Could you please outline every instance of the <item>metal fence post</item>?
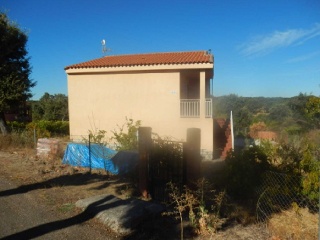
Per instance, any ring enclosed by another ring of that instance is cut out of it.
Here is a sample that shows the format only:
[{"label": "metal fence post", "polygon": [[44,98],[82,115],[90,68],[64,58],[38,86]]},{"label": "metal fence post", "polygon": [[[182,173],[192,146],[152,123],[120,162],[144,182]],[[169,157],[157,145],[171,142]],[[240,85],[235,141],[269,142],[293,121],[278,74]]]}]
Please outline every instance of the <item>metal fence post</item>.
[{"label": "metal fence post", "polygon": [[37,147],[37,139],[36,132],[36,128],[34,127],[33,131],[34,129],[33,133],[34,132],[33,136],[34,138],[34,144],[36,149]]}]

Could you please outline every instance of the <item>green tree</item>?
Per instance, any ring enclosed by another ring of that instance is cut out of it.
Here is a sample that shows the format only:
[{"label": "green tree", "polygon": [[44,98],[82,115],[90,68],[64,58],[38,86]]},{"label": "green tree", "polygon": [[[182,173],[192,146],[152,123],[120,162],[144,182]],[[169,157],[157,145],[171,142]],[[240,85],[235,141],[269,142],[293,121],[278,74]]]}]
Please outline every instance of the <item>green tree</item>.
[{"label": "green tree", "polygon": [[68,98],[66,95],[62,94],[58,94],[50,95],[50,94],[46,92],[39,100],[38,102],[33,103],[33,120],[48,120],[52,121],[57,120],[63,121],[68,120]]},{"label": "green tree", "polygon": [[293,97],[289,100],[288,104],[292,111],[294,115],[296,121],[299,125],[303,126],[307,125],[307,121],[305,113],[305,107],[308,100],[310,96],[306,94],[301,93],[297,96]]},{"label": "green tree", "polygon": [[230,113],[231,111],[235,111],[237,109],[241,109],[244,105],[244,98],[240,97],[235,94],[230,94],[228,95],[219,97],[215,97],[213,103],[213,111],[215,116],[220,117],[228,118],[230,117]]},{"label": "green tree", "polygon": [[292,114],[291,110],[288,105],[284,104],[278,104],[272,107],[271,106],[269,117],[272,121],[277,121],[279,122],[284,121],[292,116]]},{"label": "green tree", "polygon": [[3,134],[8,133],[4,112],[25,102],[32,96],[31,92],[31,88],[35,86],[36,82],[33,82],[29,77],[31,70],[29,63],[28,53],[26,49],[27,37],[26,33],[19,28],[16,24],[10,21],[5,13],[0,12],[0,128]]},{"label": "green tree", "polygon": [[305,113],[307,118],[315,127],[319,128],[320,126],[320,99],[319,97],[311,96],[306,103],[305,108]]},{"label": "green tree", "polygon": [[233,113],[234,127],[234,132],[235,130],[236,134],[240,134],[247,135],[248,131],[249,133],[249,128],[253,120],[253,117],[251,113],[246,106],[245,106],[240,109],[236,109]]}]

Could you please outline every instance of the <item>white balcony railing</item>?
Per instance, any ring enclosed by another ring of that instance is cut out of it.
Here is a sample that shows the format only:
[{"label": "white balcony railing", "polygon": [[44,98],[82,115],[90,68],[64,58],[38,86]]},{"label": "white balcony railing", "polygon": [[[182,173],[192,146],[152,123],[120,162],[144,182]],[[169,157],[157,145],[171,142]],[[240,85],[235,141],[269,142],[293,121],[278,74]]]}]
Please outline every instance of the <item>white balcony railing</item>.
[{"label": "white balcony railing", "polygon": [[212,113],[212,98],[209,98],[205,100],[205,117],[208,118],[212,118],[213,114]]},{"label": "white balcony railing", "polygon": [[180,102],[180,116],[183,117],[199,117],[200,115],[200,99],[181,99]]},{"label": "white balcony railing", "polygon": [[[200,117],[200,99],[181,99],[180,102],[180,115],[181,117],[196,118]],[[211,118],[212,116],[212,99],[206,99],[205,102],[205,117],[207,118]]]}]

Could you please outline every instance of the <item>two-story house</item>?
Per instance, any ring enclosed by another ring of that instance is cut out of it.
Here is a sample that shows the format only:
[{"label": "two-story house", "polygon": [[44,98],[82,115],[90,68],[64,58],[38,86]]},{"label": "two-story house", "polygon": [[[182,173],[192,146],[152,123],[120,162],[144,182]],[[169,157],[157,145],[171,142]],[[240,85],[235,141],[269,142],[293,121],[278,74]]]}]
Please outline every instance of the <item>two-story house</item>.
[{"label": "two-story house", "polygon": [[210,96],[210,84],[213,77],[213,55],[206,51],[191,51],[189,52],[177,52],[155,53],[108,56],[68,66],[64,69],[67,73],[68,85],[70,131],[71,138],[78,138],[88,133],[88,130],[100,129],[109,132],[125,122],[126,117],[142,121],[142,125],[151,127],[152,131],[162,136],[169,136],[176,140],[186,140],[186,128],[201,128],[201,145],[202,153],[208,158],[212,158],[213,146],[213,131],[212,100]]}]

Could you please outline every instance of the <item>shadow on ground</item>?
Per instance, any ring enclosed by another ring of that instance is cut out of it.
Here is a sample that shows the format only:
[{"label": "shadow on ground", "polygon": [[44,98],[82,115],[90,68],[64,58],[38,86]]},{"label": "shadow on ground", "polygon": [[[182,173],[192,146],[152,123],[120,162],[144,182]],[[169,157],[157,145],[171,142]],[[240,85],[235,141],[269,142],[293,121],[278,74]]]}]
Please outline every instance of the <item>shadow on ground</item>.
[{"label": "shadow on ground", "polygon": [[106,188],[111,184],[123,182],[122,178],[115,177],[111,178],[107,176],[98,174],[82,173],[75,173],[77,174],[59,176],[42,182],[34,183],[20,186],[16,188],[12,189],[5,190],[0,192],[0,197],[8,196],[18,194],[26,193],[30,191],[41,189],[47,189],[52,188],[58,186],[83,186],[95,182],[101,181],[103,183],[97,188]]},{"label": "shadow on ground", "polygon": [[[116,212],[120,209],[125,209],[122,214],[119,215],[117,221],[121,223],[121,227],[129,229],[128,234],[122,234],[121,239],[134,239],[149,238],[153,236],[163,236],[167,239],[176,239],[173,236],[175,232],[174,230],[171,234],[170,226],[172,230],[173,225],[168,223],[159,213],[155,214],[149,214],[145,217],[140,217],[139,213],[142,211],[142,204],[136,204],[137,201],[144,202],[140,200],[123,200],[111,195],[106,195],[91,202],[83,208],[83,212],[72,217],[43,224],[12,234],[1,239],[31,239],[39,237],[58,230],[65,229],[74,225],[78,225],[106,213]],[[49,189],[58,186],[84,186],[93,182],[102,183],[95,188],[101,189],[109,186],[110,184],[127,183],[126,178],[115,176],[109,177],[105,175],[85,173],[75,173],[77,174],[59,176],[42,182],[24,185],[11,189],[5,190],[0,192],[0,197],[4,197],[14,195],[21,194],[40,189]],[[120,185],[116,191],[117,192],[121,191],[121,184]],[[167,231],[163,231],[163,226],[167,226]],[[146,213],[144,209],[142,213]],[[162,238],[154,238],[156,239],[163,239]]]},{"label": "shadow on ground", "polygon": [[105,198],[93,203],[86,208],[83,212],[73,217],[66,219],[52,222],[39,225],[3,238],[1,239],[29,239],[39,237],[51,232],[70,227],[70,226],[83,223],[95,217],[98,213],[107,209],[112,208],[118,206],[122,202],[113,202],[109,204],[104,204],[105,202],[110,200],[113,196],[109,196]]}]

